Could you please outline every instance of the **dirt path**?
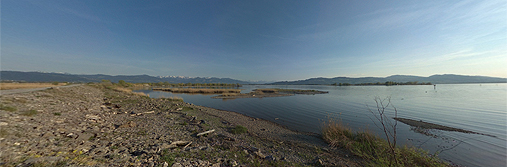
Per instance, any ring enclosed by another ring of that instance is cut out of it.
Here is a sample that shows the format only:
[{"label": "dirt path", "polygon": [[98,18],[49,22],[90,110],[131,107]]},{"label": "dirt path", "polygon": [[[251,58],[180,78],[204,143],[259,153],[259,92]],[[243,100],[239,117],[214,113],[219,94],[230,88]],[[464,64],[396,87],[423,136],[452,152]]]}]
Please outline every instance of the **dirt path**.
[{"label": "dirt path", "polygon": [[25,93],[29,92],[45,90],[51,88],[64,88],[69,87],[80,86],[83,84],[72,84],[74,85],[69,85],[53,87],[36,88],[28,89],[16,89],[4,90],[0,90],[0,96],[3,95],[16,94],[21,93]]}]

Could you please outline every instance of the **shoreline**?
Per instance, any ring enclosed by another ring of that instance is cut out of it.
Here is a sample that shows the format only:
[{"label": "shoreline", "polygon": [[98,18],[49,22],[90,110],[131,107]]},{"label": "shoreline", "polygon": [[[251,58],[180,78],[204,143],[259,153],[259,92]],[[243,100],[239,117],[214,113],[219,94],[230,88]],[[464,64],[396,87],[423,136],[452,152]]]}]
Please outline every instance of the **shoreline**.
[{"label": "shoreline", "polygon": [[[236,112],[220,110],[191,104],[178,100],[162,98],[151,98],[105,88],[101,85],[85,85],[66,88],[57,88],[40,91],[0,96],[3,105],[16,109],[8,112],[5,107],[0,112],[1,132],[0,147],[5,148],[0,155],[3,165],[8,166],[41,164],[50,166],[59,164],[85,166],[112,166],[117,165],[154,166],[189,165],[208,166],[317,166],[362,166],[363,160],[342,149],[331,147],[315,134],[293,131],[277,123],[244,115]],[[238,126],[247,129],[245,133],[233,133]],[[208,132],[208,134],[200,136],[201,132]],[[181,145],[176,143],[186,143]]]}]

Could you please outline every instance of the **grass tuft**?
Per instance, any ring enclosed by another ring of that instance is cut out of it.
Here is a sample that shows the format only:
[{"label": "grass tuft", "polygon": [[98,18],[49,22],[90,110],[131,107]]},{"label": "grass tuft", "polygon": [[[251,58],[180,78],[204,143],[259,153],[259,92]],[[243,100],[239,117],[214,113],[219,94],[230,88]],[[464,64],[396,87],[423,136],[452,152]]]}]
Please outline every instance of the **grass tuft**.
[{"label": "grass tuft", "polygon": [[0,104],[0,110],[2,110],[12,112],[17,111],[17,108],[10,106],[6,106],[2,104]]},{"label": "grass tuft", "polygon": [[178,96],[170,96],[172,97],[164,98],[170,101],[178,101],[183,102],[183,98]]},{"label": "grass tuft", "polygon": [[239,125],[238,125],[230,131],[232,132],[230,133],[237,134],[246,133],[248,131],[246,127]]},{"label": "grass tuft", "polygon": [[27,110],[29,111],[24,111],[19,114],[21,115],[28,116],[32,116],[37,114],[39,113],[35,110]]}]

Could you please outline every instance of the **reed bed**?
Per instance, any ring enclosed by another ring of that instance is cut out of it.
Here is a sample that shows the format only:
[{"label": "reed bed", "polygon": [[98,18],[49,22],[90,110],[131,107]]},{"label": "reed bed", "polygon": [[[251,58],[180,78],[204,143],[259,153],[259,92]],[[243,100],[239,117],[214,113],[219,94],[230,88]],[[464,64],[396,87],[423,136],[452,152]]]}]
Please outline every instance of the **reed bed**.
[{"label": "reed bed", "polygon": [[66,83],[59,83],[56,85],[52,83],[0,83],[0,90],[17,89],[21,89],[38,88],[50,87],[66,85]]},{"label": "reed bed", "polygon": [[210,94],[216,94],[233,93],[239,93],[242,91],[239,89],[204,89],[186,88],[153,88],[153,90],[163,91],[167,91],[175,93],[191,93]]}]

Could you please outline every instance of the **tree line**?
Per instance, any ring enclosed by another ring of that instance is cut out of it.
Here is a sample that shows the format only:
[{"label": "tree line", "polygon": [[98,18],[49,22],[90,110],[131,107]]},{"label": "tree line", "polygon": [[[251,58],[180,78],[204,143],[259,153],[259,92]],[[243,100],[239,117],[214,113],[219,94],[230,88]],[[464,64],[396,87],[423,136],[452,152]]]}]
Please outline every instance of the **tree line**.
[{"label": "tree line", "polygon": [[362,83],[358,84],[342,83],[335,83],[331,85],[338,86],[366,86],[383,85],[387,86],[400,85],[432,85],[432,83],[430,82],[420,82],[416,81],[408,82],[402,82],[386,81],[388,82],[380,83],[382,82],[370,83]]}]

